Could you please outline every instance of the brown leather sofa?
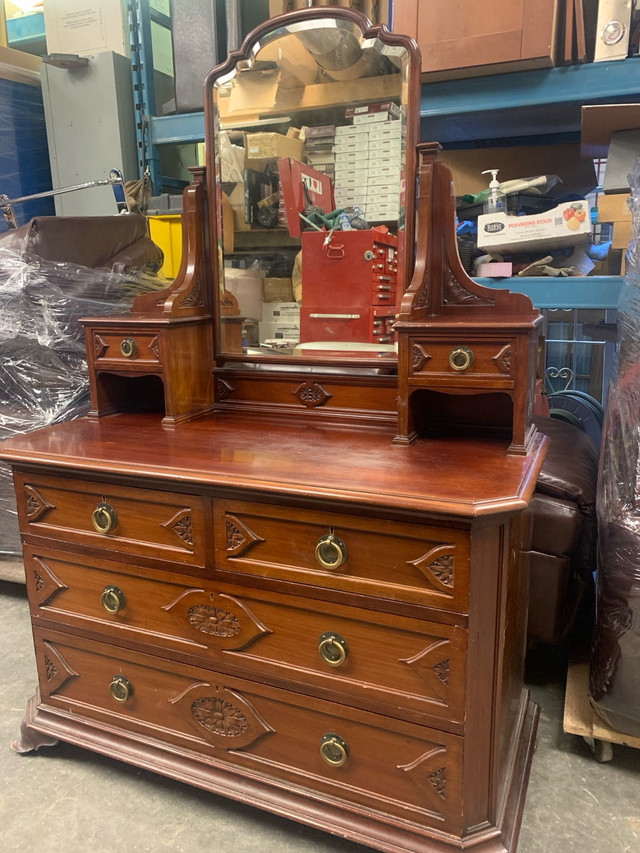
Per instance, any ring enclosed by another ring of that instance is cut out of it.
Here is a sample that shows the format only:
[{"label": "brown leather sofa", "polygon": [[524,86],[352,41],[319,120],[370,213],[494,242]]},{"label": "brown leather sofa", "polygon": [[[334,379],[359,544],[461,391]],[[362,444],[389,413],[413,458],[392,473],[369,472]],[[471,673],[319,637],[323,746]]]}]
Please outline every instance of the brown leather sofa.
[{"label": "brown leather sofa", "polygon": [[598,468],[597,452],[590,438],[578,426],[550,417],[538,416],[535,420],[537,428],[550,438],[549,448],[533,499],[526,513],[529,528],[530,546],[524,557],[530,573],[530,593],[528,627],[529,644],[558,644],[568,640],[575,632],[589,633],[593,620],[594,582],[593,573],[596,568],[596,491]]},{"label": "brown leather sofa", "polygon": [[81,217],[37,217],[17,229],[0,234],[0,248],[11,250],[25,259],[33,257],[41,258],[58,263],[63,262],[81,265],[85,267],[107,269],[121,273],[130,270],[150,269],[157,272],[163,264],[163,252],[151,239],[146,216],[132,214],[117,216]]}]

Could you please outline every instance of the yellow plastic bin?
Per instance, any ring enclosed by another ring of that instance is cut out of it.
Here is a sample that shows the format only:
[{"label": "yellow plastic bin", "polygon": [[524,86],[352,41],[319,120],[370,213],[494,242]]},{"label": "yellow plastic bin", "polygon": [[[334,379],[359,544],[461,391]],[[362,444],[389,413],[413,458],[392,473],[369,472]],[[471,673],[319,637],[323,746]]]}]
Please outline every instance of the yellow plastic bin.
[{"label": "yellow plastic bin", "polygon": [[182,231],[180,214],[167,214],[148,216],[151,239],[164,251],[164,262],[161,272],[166,278],[175,279],[180,268],[182,253]]}]

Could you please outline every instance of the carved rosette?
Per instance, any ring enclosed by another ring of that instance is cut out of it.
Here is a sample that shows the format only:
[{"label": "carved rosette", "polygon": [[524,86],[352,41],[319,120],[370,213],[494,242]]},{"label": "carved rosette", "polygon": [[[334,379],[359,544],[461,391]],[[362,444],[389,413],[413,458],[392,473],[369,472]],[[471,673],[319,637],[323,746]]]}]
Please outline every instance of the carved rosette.
[{"label": "carved rosette", "polygon": [[33,487],[29,485],[25,485],[24,490],[27,521],[31,523],[38,521],[50,510],[56,507],[51,504]]},{"label": "carved rosette", "polygon": [[156,360],[160,361],[159,345],[159,341],[158,336],[154,336],[151,341],[148,348],[154,356]]},{"label": "carved rosette", "polygon": [[411,358],[411,368],[413,373],[420,372],[432,357],[425,351],[422,345],[414,343],[412,347]]},{"label": "carved rosette", "polygon": [[238,707],[219,697],[203,697],[192,702],[191,711],[196,722],[212,733],[226,737],[238,737],[247,731],[249,724],[247,719]]},{"label": "carved rosette", "polygon": [[217,607],[201,604],[203,605],[195,605],[189,608],[187,616],[188,621],[194,628],[202,633],[218,637],[234,637],[240,630],[240,624],[237,617],[229,612]]},{"label": "carved rosette", "polygon": [[192,512],[189,507],[179,511],[168,521],[160,525],[164,528],[171,531],[180,539],[183,544],[191,550],[193,550]]},{"label": "carved rosette", "polygon": [[67,586],[58,579],[50,567],[44,559],[39,557],[34,557],[32,568],[35,590],[35,594],[32,599],[37,606],[41,607],[49,603],[57,593],[68,588]]},{"label": "carved rosette", "polygon": [[454,545],[442,545],[434,548],[415,561],[407,561],[409,565],[415,566],[437,591],[450,594],[454,591],[455,575]]},{"label": "carved rosette", "polygon": [[243,650],[265,634],[273,633],[255,615],[249,607],[237,598],[224,594],[207,593],[204,589],[190,589],[162,609],[172,614],[182,629],[186,621],[193,633],[193,637],[205,648],[220,650],[238,651]]},{"label": "carved rosette", "polygon": [[227,399],[231,394],[235,392],[235,388],[228,382],[222,378],[218,378],[216,383],[217,391],[217,399],[220,401]]},{"label": "carved rosette", "polygon": [[507,374],[510,374],[511,368],[512,348],[510,344],[503,346],[497,354],[492,357],[492,359],[500,371]]},{"label": "carved rosette", "polygon": [[225,513],[226,537],[226,552],[229,557],[237,557],[245,553],[254,543],[264,542],[265,540],[256,534],[245,524],[232,514]]},{"label": "carved rosette", "polygon": [[193,728],[213,747],[225,750],[240,750],[248,748],[265,735],[275,731],[262,717],[254,706],[238,692],[229,689],[219,684],[208,684],[198,683],[192,685],[179,696],[172,700],[172,704],[176,704],[183,707]]},{"label": "carved rosette", "polygon": [[422,755],[413,762],[407,765],[403,765],[398,768],[406,773],[420,790],[424,796],[425,806],[436,815],[444,817],[442,810],[447,797],[447,764],[446,760],[447,750],[444,746],[434,745],[433,749]]},{"label": "carved rosette", "polygon": [[292,392],[299,402],[308,408],[314,408],[324,405],[333,396],[323,388],[319,383],[306,381],[299,386],[296,390]]},{"label": "carved rosette", "polygon": [[109,347],[109,346],[105,341],[99,334],[95,334],[93,339],[94,349],[94,355],[96,359],[100,358],[105,354]]},{"label": "carved rosette", "polygon": [[427,686],[428,693],[425,693],[425,699],[446,705],[448,704],[448,691],[450,668],[450,661],[448,657],[444,657],[447,653],[450,643],[449,639],[435,638],[424,650],[409,658],[399,661],[406,664],[419,675]]}]

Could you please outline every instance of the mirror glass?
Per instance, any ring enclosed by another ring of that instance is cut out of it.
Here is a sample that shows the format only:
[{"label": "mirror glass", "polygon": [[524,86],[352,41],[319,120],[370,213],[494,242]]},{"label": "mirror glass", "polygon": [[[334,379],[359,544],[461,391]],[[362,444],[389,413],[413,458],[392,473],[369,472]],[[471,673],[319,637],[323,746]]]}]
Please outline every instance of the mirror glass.
[{"label": "mirror glass", "polygon": [[416,121],[411,121],[413,84],[410,40],[377,27],[363,32],[363,18],[350,12],[343,16],[294,14],[271,29],[259,28],[224,65],[214,70],[207,80],[207,160],[209,187],[216,200],[218,321],[220,325],[219,349],[224,356],[267,360],[395,358],[394,320],[407,282],[413,256]]}]

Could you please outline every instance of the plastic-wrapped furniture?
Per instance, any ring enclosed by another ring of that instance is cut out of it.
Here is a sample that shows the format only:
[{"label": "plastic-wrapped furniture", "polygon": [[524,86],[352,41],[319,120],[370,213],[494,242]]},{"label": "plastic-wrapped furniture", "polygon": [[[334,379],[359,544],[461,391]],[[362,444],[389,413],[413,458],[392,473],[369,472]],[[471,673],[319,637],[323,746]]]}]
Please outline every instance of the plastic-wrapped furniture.
[{"label": "plastic-wrapped furniture", "polygon": [[[145,216],[86,217],[40,217],[15,230],[0,235],[0,439],[85,414],[89,401],[84,334],[78,318],[127,311],[139,293],[166,286],[154,273],[162,265],[163,253],[151,240]],[[11,555],[21,552],[13,486],[8,468],[0,465],[0,554]]]},{"label": "plastic-wrapped furniture", "polygon": [[618,351],[610,385],[604,426],[601,464],[597,498],[599,537],[598,560],[598,592],[595,640],[590,669],[590,692],[592,705],[610,727],[635,737],[640,737],[640,433],[640,257],[638,245],[640,226],[640,162],[637,162],[629,177],[631,189],[630,201],[633,217],[632,242],[627,257],[627,272],[618,319]]},{"label": "plastic-wrapped furniture", "polygon": [[526,554],[530,577],[530,591],[527,635],[529,642],[555,645],[564,642],[575,632],[588,630],[592,621],[593,589],[593,575],[596,565],[596,519],[595,504],[598,463],[596,450],[589,436],[577,426],[552,417],[539,416],[535,419],[536,427],[550,438],[549,448],[531,503],[525,514],[529,524],[530,546]]},{"label": "plastic-wrapped furniture", "polygon": [[150,239],[148,221],[143,215],[75,217],[37,217],[19,228],[0,235],[0,248],[11,250],[27,260],[34,257],[54,262],[78,264],[85,267],[109,269],[121,273],[126,270],[159,269],[163,261],[163,251]]}]

